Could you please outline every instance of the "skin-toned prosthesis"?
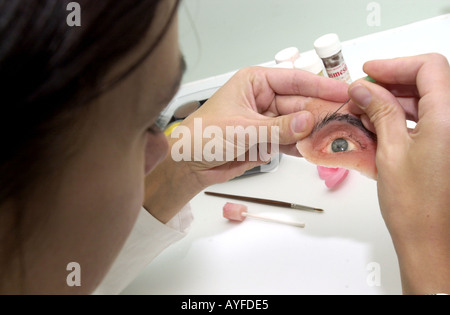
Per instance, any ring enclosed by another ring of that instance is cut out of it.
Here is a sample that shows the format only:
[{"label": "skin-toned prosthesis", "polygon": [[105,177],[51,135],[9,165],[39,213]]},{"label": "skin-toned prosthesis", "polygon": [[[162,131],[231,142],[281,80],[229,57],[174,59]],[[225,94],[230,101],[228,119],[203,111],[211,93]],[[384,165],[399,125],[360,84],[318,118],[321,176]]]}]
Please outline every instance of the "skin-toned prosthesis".
[{"label": "skin-toned prosthesis", "polygon": [[310,111],[315,116],[316,124],[310,136],[298,142],[297,147],[300,153],[305,159],[314,164],[330,168],[342,168],[355,170],[372,179],[376,179],[377,173],[375,159],[377,144],[376,135],[366,129],[359,118],[351,114],[345,106],[337,112],[336,111],[340,104],[312,98],[305,101],[304,109]]}]

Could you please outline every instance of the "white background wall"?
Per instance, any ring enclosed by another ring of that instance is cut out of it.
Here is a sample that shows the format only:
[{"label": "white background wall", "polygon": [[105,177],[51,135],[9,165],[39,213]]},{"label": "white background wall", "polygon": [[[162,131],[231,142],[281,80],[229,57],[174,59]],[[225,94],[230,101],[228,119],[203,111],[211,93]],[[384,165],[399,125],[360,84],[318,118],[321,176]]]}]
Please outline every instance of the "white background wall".
[{"label": "white background wall", "polygon": [[[259,64],[272,60],[276,52],[286,47],[295,46],[304,51],[313,49],[314,40],[324,34],[332,32],[337,33],[343,41],[393,28],[436,16],[450,13],[450,0],[380,0],[376,1],[366,0],[182,0],[179,17],[180,45],[189,67],[184,78],[185,83],[232,71],[247,66]],[[368,19],[373,22],[369,15],[374,12],[367,9],[370,3],[374,3],[380,7],[380,25],[369,25]],[[442,40],[450,40],[450,37]]]}]

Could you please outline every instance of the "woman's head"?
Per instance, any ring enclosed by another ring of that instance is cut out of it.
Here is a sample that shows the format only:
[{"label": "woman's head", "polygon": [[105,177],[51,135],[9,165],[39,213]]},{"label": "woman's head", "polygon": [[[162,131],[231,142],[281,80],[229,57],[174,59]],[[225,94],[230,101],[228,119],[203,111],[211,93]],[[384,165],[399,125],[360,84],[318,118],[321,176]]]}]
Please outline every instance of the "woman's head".
[{"label": "woman's head", "polygon": [[68,1],[0,1],[0,86],[2,91],[0,135],[3,147],[0,159],[0,237],[3,242],[0,264],[3,270],[0,291],[57,292],[66,289],[67,264],[74,260],[81,265],[84,282],[80,292],[89,292],[96,286],[117,254],[131,229],[142,203],[145,172],[153,167],[165,156],[167,148],[164,137],[150,130],[161,110],[171,97],[180,76],[180,55],[177,42],[176,13],[177,1],[127,0],[78,1],[81,9],[81,27],[69,27],[66,22]]}]

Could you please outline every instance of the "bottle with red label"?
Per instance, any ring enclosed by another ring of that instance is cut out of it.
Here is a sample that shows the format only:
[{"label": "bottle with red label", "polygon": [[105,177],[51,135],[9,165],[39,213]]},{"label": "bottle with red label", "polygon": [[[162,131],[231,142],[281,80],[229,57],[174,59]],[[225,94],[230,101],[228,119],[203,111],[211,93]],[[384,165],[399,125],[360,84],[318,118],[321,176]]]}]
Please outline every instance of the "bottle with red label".
[{"label": "bottle with red label", "polygon": [[314,44],[315,49],[317,54],[322,60],[326,69],[327,73],[330,78],[336,79],[350,84],[352,81],[349,72],[349,70],[345,62],[342,52],[342,48],[341,43],[337,34],[327,34],[317,39]]}]

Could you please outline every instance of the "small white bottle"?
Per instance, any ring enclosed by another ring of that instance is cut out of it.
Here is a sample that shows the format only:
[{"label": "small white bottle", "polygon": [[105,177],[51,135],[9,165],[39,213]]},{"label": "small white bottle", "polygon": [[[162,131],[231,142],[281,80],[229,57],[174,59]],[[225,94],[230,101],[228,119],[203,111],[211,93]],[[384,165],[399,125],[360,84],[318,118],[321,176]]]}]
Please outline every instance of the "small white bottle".
[{"label": "small white bottle", "polygon": [[338,35],[332,33],[323,36],[317,39],[314,44],[315,49],[317,54],[322,60],[328,75],[331,78],[343,81],[349,84],[352,83],[348,68],[345,62],[342,52],[342,46],[340,41]]},{"label": "small white bottle", "polygon": [[320,58],[314,53],[310,54],[305,54],[296,60],[294,64],[294,68],[299,69],[316,74],[317,75],[324,76],[324,69],[323,64]]},{"label": "small white bottle", "polygon": [[298,48],[294,47],[290,47],[282,50],[278,52],[275,56],[275,61],[277,65],[280,64],[284,64],[289,63],[292,65],[291,68],[293,68],[294,61],[295,62],[300,56],[300,52]]}]

